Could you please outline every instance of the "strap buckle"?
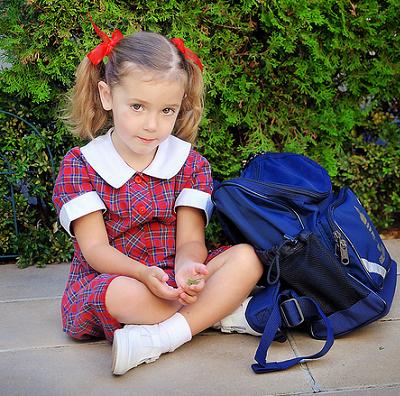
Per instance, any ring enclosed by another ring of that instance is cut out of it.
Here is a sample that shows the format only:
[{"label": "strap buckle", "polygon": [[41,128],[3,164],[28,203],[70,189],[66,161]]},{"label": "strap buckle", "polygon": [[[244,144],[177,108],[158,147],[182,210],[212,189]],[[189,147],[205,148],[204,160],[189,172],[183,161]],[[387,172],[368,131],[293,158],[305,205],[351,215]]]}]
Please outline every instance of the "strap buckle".
[{"label": "strap buckle", "polygon": [[305,318],[299,303],[295,298],[291,298],[284,301],[280,304],[280,309],[283,321],[286,326],[290,328],[295,327],[301,324],[305,321]]}]

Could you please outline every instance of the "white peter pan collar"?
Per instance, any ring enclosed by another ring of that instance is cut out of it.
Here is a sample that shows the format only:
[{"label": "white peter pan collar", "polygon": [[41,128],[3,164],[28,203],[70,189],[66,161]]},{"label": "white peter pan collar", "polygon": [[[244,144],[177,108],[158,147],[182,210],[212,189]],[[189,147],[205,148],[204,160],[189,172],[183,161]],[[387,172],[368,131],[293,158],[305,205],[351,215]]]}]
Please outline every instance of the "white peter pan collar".
[{"label": "white peter pan collar", "polygon": [[[120,188],[137,172],[125,162],[116,150],[111,139],[111,135],[113,127],[104,135],[99,136],[80,149],[86,160],[103,179],[114,188]],[[190,152],[191,144],[180,139],[171,134],[167,139],[160,144],[152,163],[141,173],[161,179],[169,179],[177,174],[184,164]]]}]

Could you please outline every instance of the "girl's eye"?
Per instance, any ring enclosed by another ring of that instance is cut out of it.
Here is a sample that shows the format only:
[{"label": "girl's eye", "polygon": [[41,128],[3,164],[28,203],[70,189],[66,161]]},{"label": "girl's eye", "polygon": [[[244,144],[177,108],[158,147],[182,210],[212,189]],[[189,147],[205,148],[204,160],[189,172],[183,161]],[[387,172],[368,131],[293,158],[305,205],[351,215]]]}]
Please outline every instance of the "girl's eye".
[{"label": "girl's eye", "polygon": [[163,108],[163,113],[166,115],[171,115],[175,113],[175,109],[171,108],[165,108],[164,110]]},{"label": "girl's eye", "polygon": [[131,107],[134,111],[140,111],[142,109],[142,105],[138,104],[132,104]]}]

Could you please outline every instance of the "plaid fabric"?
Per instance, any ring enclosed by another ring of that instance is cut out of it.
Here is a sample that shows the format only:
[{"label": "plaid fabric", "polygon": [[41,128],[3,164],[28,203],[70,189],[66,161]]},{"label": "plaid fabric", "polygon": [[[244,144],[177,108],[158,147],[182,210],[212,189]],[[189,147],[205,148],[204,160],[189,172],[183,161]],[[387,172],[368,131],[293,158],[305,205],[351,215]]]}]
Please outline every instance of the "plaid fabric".
[{"label": "plaid fabric", "polygon": [[[174,210],[174,202],[184,187],[210,193],[212,189],[211,171],[207,160],[192,149],[185,164],[177,174],[170,179],[158,179],[138,172],[119,189],[113,188],[100,177],[85,159],[78,148],[74,148],[63,159],[53,193],[53,201],[59,214],[63,205],[84,194],[96,192],[107,208],[103,216],[111,245],[128,256],[148,266],[156,265],[164,269],[170,277],[169,284],[175,287],[174,272],[176,217]],[[110,282],[114,279],[115,275],[97,273],[85,260],[75,239],[74,240],[74,253],[69,276],[62,301],[62,314],[64,331],[74,338],[83,339],[90,337],[105,337],[112,341],[113,332],[122,326],[105,310],[105,293]],[[214,257],[226,248],[222,248],[209,257]],[[91,212],[90,207],[87,213]]]},{"label": "plaid fabric", "polygon": [[112,341],[114,330],[121,328],[121,324],[110,315],[106,309],[105,304],[105,297],[108,286],[118,275],[113,275],[105,274],[97,275],[93,273],[67,287],[62,299],[62,307],[61,307],[63,327],[64,331],[73,338],[84,340],[94,337],[101,338],[105,338]]}]

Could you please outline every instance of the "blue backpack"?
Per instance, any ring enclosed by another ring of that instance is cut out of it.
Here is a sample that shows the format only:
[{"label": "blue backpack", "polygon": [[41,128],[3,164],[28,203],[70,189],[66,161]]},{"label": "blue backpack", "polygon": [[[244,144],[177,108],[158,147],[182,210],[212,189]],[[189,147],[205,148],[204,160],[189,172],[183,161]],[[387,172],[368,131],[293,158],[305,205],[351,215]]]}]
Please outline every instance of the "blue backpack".
[{"label": "blue backpack", "polygon": [[[325,169],[305,156],[291,153],[263,153],[252,157],[242,171],[240,177],[222,182],[214,190],[212,198],[220,224],[232,243],[250,243],[265,267],[263,278],[259,281],[262,286],[253,296],[246,309],[246,318],[252,328],[263,335],[255,355],[256,363],[251,366],[256,373],[284,370],[307,359],[316,359],[326,354],[334,343],[334,337],[340,336],[385,316],[391,307],[396,285],[396,263],[392,260],[371,220],[353,191],[347,186],[333,193],[330,177]],[[326,340],[322,349],[313,355],[296,357],[282,362],[267,362],[268,349],[273,340],[284,341],[286,329],[299,326],[307,329],[313,338]]]}]

